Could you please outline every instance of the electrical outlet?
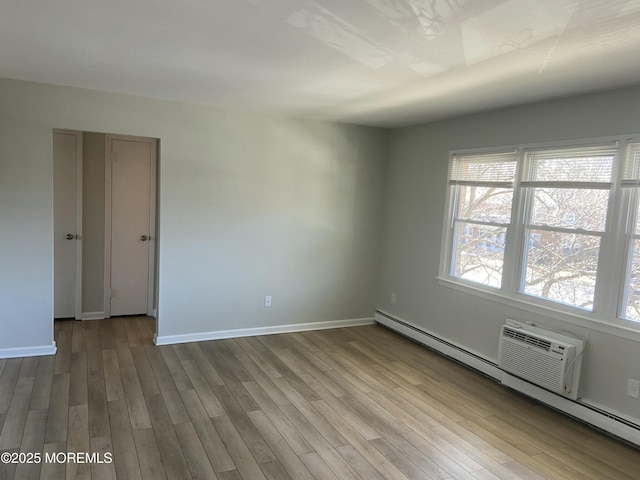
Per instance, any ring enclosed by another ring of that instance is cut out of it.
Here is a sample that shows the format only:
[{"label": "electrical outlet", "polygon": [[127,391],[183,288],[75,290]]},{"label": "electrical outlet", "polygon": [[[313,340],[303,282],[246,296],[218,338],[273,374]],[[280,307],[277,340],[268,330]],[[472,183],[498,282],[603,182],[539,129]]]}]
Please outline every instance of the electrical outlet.
[{"label": "electrical outlet", "polygon": [[392,304],[396,304],[397,298],[397,297],[395,292],[392,292],[391,295],[391,302]]},{"label": "electrical outlet", "polygon": [[267,307],[271,307],[272,305],[272,296],[265,296],[264,302],[264,306]]},{"label": "electrical outlet", "polygon": [[628,380],[627,395],[634,398],[638,399],[640,394],[640,381],[638,380],[629,378]]}]

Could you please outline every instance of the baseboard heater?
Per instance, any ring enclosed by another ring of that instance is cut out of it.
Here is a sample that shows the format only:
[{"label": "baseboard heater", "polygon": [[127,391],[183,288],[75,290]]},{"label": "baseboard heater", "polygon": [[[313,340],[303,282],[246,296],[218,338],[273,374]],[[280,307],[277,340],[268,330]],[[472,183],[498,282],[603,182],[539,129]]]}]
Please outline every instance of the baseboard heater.
[{"label": "baseboard heater", "polygon": [[399,319],[377,309],[374,318],[376,322],[389,328],[400,334],[416,341],[422,344],[475,370],[496,380],[500,381],[502,373],[497,364],[454,343],[446,340],[440,337],[410,323]]},{"label": "baseboard heater", "polygon": [[[552,371],[544,381],[552,380],[553,388],[544,388],[535,383],[540,381],[531,377],[528,372],[516,372],[522,353],[517,345],[508,347],[517,350],[509,360],[507,366],[513,373],[502,368],[500,363],[495,363],[454,343],[413,324],[377,309],[374,319],[378,323],[400,334],[416,341],[481,373],[491,377],[505,386],[528,396],[561,412],[630,443],[640,447],[640,424],[599,406],[574,398],[580,398],[579,379],[580,381],[581,353],[585,343],[572,337],[545,330],[538,332],[528,325],[516,330],[522,333],[531,334],[535,337],[547,337],[551,332],[550,339],[552,344],[565,345],[565,355],[560,368],[551,361]],[[569,347],[575,347],[573,356],[568,351]],[[543,364],[550,363],[549,359],[542,359]],[[513,326],[512,321],[508,321],[505,326]],[[537,342],[534,338],[529,338],[529,342]],[[502,342],[503,327],[499,341]],[[506,354],[502,364],[507,361]],[[509,332],[506,338],[512,338]],[[561,355],[560,348],[556,355]],[[518,341],[528,341],[521,338]]]}]

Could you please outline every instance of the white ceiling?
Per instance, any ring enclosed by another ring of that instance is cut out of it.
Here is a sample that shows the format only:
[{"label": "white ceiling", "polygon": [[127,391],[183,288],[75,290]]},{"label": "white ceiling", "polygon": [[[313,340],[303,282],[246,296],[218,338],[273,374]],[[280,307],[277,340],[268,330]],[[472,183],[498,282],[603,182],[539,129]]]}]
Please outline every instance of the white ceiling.
[{"label": "white ceiling", "polygon": [[74,86],[203,104],[379,126],[398,126],[542,99],[640,83],[640,0],[137,0],[0,0],[0,77]]}]

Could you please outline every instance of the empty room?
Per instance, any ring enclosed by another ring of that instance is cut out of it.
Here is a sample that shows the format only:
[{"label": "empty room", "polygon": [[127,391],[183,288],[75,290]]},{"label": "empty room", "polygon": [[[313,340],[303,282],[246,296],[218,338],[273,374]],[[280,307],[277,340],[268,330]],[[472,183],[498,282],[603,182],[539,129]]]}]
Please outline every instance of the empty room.
[{"label": "empty room", "polygon": [[640,479],[640,4],[637,0],[190,0],[0,1],[0,479],[126,479],[315,480],[424,479]]}]

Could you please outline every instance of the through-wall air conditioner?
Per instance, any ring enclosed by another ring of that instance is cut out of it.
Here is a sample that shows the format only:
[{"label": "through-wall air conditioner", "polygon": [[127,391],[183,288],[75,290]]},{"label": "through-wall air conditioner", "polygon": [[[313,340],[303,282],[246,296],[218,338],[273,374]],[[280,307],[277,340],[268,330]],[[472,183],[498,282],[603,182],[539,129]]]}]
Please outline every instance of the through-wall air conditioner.
[{"label": "through-wall air conditioner", "polygon": [[[575,400],[580,397],[579,382],[584,341],[570,336],[508,319],[506,324],[502,326],[499,342],[499,366],[503,371],[553,392]],[[503,378],[503,383],[507,383]]]}]

